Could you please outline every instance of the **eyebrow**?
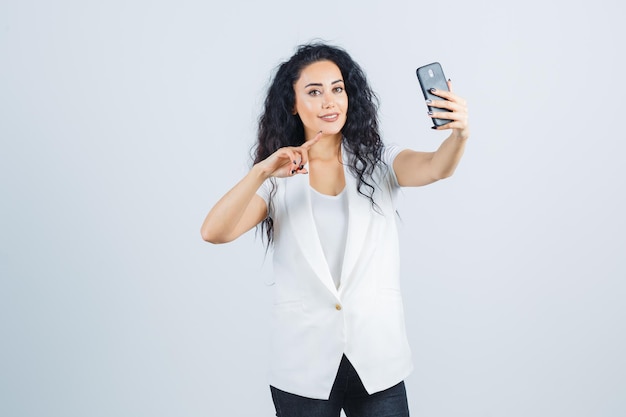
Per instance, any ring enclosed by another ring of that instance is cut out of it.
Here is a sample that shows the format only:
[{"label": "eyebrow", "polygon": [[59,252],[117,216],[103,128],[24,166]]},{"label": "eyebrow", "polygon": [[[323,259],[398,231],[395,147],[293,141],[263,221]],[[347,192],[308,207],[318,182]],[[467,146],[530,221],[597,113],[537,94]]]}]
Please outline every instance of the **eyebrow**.
[{"label": "eyebrow", "polygon": [[[309,88],[307,87],[316,86],[321,87],[324,85],[321,83],[310,83],[304,86],[306,87],[303,88]],[[331,85],[332,85],[343,82],[342,78],[337,80],[332,82]]]}]

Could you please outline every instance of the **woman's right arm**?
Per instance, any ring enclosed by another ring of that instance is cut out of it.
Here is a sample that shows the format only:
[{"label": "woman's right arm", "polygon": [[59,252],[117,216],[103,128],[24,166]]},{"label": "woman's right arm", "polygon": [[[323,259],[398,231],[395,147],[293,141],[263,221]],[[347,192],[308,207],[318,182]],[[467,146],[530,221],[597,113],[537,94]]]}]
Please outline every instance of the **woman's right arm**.
[{"label": "woman's right arm", "polygon": [[268,208],[264,200],[255,193],[266,179],[272,177],[287,177],[299,174],[307,174],[305,166],[308,161],[308,149],[316,143],[321,136],[321,132],[312,140],[308,141],[300,147],[287,147],[279,149],[266,159],[254,165],[248,174],[219,200],[206,216],[201,228],[201,235],[205,241],[213,243],[226,243],[234,240],[266,218]]},{"label": "woman's right arm", "polygon": [[255,165],[246,176],[222,197],[208,213],[201,227],[201,235],[205,241],[216,244],[229,242],[237,238],[255,226],[267,216],[267,206],[264,200],[256,194],[257,191],[267,177],[260,165]]}]

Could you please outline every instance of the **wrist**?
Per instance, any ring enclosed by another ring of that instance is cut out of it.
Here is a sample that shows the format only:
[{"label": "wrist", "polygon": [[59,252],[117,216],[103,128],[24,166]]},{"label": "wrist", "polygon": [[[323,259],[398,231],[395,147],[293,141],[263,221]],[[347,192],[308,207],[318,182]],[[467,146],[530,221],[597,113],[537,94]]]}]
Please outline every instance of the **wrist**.
[{"label": "wrist", "polygon": [[269,178],[271,177],[271,172],[266,169],[263,167],[261,162],[258,163],[253,165],[249,173],[251,175],[255,177],[264,181]]},{"label": "wrist", "polygon": [[459,140],[463,141],[468,139],[470,134],[469,132],[470,131],[466,129],[461,131],[459,130],[453,130],[452,135],[451,133],[451,138],[456,139],[454,140]]}]

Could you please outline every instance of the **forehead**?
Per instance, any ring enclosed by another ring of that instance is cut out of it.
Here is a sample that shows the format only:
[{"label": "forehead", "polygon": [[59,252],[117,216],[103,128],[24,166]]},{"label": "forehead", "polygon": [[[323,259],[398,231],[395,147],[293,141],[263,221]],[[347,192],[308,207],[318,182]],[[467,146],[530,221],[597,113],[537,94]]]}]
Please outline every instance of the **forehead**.
[{"label": "forehead", "polygon": [[310,64],[303,68],[297,81],[296,84],[306,85],[310,83],[331,83],[335,81],[343,79],[340,69],[334,62],[325,60],[326,61],[318,61]]}]

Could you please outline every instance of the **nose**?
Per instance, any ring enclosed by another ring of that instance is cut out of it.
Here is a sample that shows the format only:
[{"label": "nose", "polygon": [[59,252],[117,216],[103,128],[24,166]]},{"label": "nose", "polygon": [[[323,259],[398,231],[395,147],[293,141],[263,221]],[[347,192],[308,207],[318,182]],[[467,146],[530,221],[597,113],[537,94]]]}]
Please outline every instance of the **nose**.
[{"label": "nose", "polygon": [[324,98],[322,103],[322,107],[325,109],[334,107],[335,103],[334,104],[334,100],[331,94],[326,93],[325,95],[324,93]]}]

